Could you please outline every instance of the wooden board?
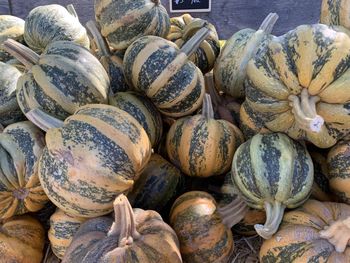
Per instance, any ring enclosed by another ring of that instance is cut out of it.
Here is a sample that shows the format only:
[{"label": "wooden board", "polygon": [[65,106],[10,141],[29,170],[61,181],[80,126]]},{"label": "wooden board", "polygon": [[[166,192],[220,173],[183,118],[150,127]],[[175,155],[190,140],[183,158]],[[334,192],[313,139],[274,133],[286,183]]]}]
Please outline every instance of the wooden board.
[{"label": "wooden board", "polygon": [[[280,35],[288,31],[301,24],[317,23],[319,19],[321,0],[311,0],[307,1],[303,0],[212,0],[212,11],[209,13],[192,13],[192,16],[204,18],[215,25],[221,39],[227,39],[234,33],[240,29],[248,27],[256,29],[268,13],[273,12],[278,13],[280,17],[273,32],[276,35]],[[10,0],[12,3],[13,14],[20,17],[25,18],[29,11],[36,6],[40,5],[56,3],[63,5],[73,3],[82,22],[85,23],[94,17],[93,12],[93,0]],[[162,0],[163,5],[169,10],[169,0]],[[169,14],[172,16],[182,15],[180,13]]]}]

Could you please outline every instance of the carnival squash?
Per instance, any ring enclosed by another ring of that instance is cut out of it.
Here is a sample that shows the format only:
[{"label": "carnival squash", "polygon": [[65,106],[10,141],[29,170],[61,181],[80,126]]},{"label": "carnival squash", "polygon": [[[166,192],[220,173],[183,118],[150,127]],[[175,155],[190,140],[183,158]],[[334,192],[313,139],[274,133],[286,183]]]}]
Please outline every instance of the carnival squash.
[{"label": "carnival squash", "polygon": [[91,263],[101,262],[105,263],[120,262],[147,263],[178,263],[182,262],[179,247],[179,241],[173,229],[163,221],[160,215],[156,212],[152,210],[133,209],[125,196],[121,193],[114,202],[114,211],[115,219],[108,217],[103,217],[92,219],[84,223],[75,235],[71,244],[67,250],[63,259],[62,263],[74,263],[78,262]]},{"label": "carnival squash", "polygon": [[25,21],[22,19],[18,17],[9,15],[0,15],[0,62],[6,62],[9,60],[13,58],[9,53],[2,49],[2,43],[8,39],[13,39],[19,42],[23,42],[23,38],[24,28]]},{"label": "carnival squash", "polygon": [[320,23],[333,26],[341,26],[350,29],[350,16],[349,18],[350,10],[350,2],[347,0],[322,0],[321,11],[320,19]]},{"label": "carnival squash", "polygon": [[284,134],[280,133],[273,133],[271,134],[259,134],[242,144],[235,153],[232,164],[232,178],[242,197],[250,207],[261,210],[265,208],[266,216],[266,220],[265,225],[255,225],[256,232],[265,239],[269,239],[277,230],[282,219],[285,208],[294,208],[299,206],[308,199],[312,189],[314,171],[312,160],[306,148],[298,142],[294,141]]}]

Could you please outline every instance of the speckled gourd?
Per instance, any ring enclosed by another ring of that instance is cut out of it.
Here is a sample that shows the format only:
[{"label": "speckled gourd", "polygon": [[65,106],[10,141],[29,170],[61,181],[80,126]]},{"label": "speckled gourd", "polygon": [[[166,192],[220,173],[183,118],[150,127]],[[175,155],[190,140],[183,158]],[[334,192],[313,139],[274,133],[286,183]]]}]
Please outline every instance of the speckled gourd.
[{"label": "speckled gourd", "polygon": [[99,103],[108,103],[109,79],[105,70],[98,60],[88,50],[73,42],[69,41],[59,41],[51,43],[40,56],[28,48],[12,40],[6,40],[3,47],[12,54],[26,66],[27,70],[18,80],[17,85],[17,101],[23,113],[26,114],[33,109],[40,108],[44,111],[62,120],[74,113],[78,107],[86,104]]},{"label": "speckled gourd", "polygon": [[7,40],[8,38],[13,39],[19,42],[23,42],[24,25],[25,21],[22,19],[18,17],[9,15],[0,15],[0,61],[2,62],[6,62],[11,59],[13,58],[10,54],[3,50],[1,46],[3,42]]},{"label": "speckled gourd", "polygon": [[48,45],[56,41],[71,41],[89,49],[90,42],[85,28],[80,23],[77,15],[74,9],[73,5],[68,5],[67,8],[57,4],[38,6],[31,10],[25,20],[24,33],[24,39],[27,44],[34,52],[41,53],[45,50]]},{"label": "speckled gourd", "polygon": [[234,155],[232,166],[232,178],[242,197],[250,207],[261,210],[265,208],[266,216],[266,221],[264,225],[255,224],[255,229],[259,235],[268,240],[277,230],[282,219],[285,208],[294,208],[299,206],[309,198],[313,182],[314,173],[312,160],[305,146],[298,142],[291,139],[286,135],[281,133],[273,133],[271,134],[258,134],[239,146]]}]

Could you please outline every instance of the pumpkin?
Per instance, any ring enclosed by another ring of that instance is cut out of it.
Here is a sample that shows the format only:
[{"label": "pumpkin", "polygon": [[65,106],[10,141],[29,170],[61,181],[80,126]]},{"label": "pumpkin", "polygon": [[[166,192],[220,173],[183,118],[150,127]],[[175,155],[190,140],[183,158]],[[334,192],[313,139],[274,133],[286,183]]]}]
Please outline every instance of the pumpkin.
[{"label": "pumpkin", "polygon": [[22,111],[26,114],[32,109],[40,108],[44,111],[62,120],[74,113],[78,107],[86,104],[101,103],[107,103],[107,96],[109,88],[109,79],[105,70],[98,60],[86,49],[73,42],[67,41],[59,41],[49,44],[45,51],[40,56],[28,48],[12,40],[7,40],[4,44],[4,48],[22,62],[26,66],[27,70],[18,80],[17,85],[17,101]]},{"label": "pumpkin", "polygon": [[31,117],[39,127],[46,127],[47,132],[45,137],[47,146],[44,150],[39,162],[39,179],[44,190],[52,202],[65,212],[74,216],[85,217],[95,217],[110,213],[113,209],[113,201],[118,194],[129,191],[147,163],[151,154],[151,146],[148,136],[140,124],[128,113],[115,107],[101,104],[90,104],[80,108],[63,122],[52,123],[48,116],[39,111],[31,111]]},{"label": "pumpkin", "polygon": [[202,102],[205,88],[203,76],[201,72],[188,58],[197,48],[209,32],[208,28],[202,28],[179,51],[176,45],[172,42],[156,36],[148,36],[142,37],[132,43],[126,51],[124,58],[124,71],[125,77],[128,83],[137,90],[145,94],[164,115],[172,117],[179,117],[188,115],[198,109]]},{"label": "pumpkin", "polygon": [[284,132],[294,139],[308,141],[320,148],[328,148],[334,145],[340,139],[350,132],[349,109],[348,75],[350,74],[348,59],[350,55],[350,38],[346,34],[334,31],[326,25],[315,24],[313,25],[302,25],[282,36],[273,38],[270,42],[258,51],[254,59],[249,62],[247,71],[248,75],[248,81],[246,87],[246,101],[257,116],[263,126],[274,132]]},{"label": "pumpkin", "polygon": [[106,262],[130,262],[155,263],[159,262],[170,263],[177,263],[182,262],[179,250],[179,241],[174,231],[169,225],[164,222],[159,214],[152,210],[133,209],[125,196],[121,193],[114,202],[114,209],[115,219],[108,217],[102,217],[88,220],[87,222],[83,223],[75,235],[71,244],[66,251],[62,263],[85,262],[85,263]]},{"label": "pumpkin", "polygon": [[1,260],[2,262],[29,263],[41,263],[43,256],[43,252],[45,240],[45,232],[43,228],[39,222],[35,219],[27,215],[23,215],[21,216],[17,216],[7,219],[1,221],[0,244],[0,254],[2,255]]},{"label": "pumpkin", "polygon": [[216,88],[235,98],[243,98],[245,95],[245,89],[244,84],[247,74],[247,66],[249,61],[256,53],[260,44],[268,42],[271,38],[270,34],[278,18],[278,15],[274,13],[270,13],[265,19],[257,31],[249,28],[238,31],[232,37],[226,41],[224,46],[215,64],[214,72]]},{"label": "pumpkin", "polygon": [[217,211],[217,204],[214,198],[208,193],[200,191],[190,191],[178,197],[171,208],[170,217],[170,224],[176,232],[180,242],[180,249],[184,262],[191,263],[204,262],[227,263],[234,248],[234,243],[232,233],[229,227],[224,224],[220,215]]},{"label": "pumpkin", "polygon": [[0,123],[5,126],[12,123],[23,120],[24,116],[18,105],[16,97],[16,86],[18,78],[21,76],[21,72],[14,67],[5,63],[0,62]]},{"label": "pumpkin", "polygon": [[264,241],[260,250],[260,263],[281,262],[326,262],[330,263],[343,262],[349,262],[350,256],[350,246],[346,244],[350,238],[350,224],[345,225],[344,222],[349,221],[350,217],[350,206],[345,204],[328,202],[322,202],[310,199],[300,208],[289,212],[284,215],[283,222],[279,230],[272,238]]},{"label": "pumpkin", "polygon": [[321,8],[320,23],[328,25],[337,26],[341,26],[350,29],[350,18],[349,20],[350,6],[349,1],[345,0],[334,0],[336,1],[323,0],[322,3]]},{"label": "pumpkin", "polygon": [[149,99],[136,92],[119,92],[109,97],[109,104],[113,106],[117,107],[127,112],[135,118],[142,126],[148,135],[152,145],[154,148],[160,141],[162,136],[163,130],[163,126],[162,117],[157,109]]},{"label": "pumpkin", "polygon": [[115,0],[95,0],[94,3],[95,18],[101,29],[102,36],[106,37],[111,46],[119,50],[127,49],[132,42],[143,36],[152,35],[166,38],[170,28],[170,19],[166,10],[159,0],[127,0],[123,1]]},{"label": "pumpkin", "polygon": [[13,39],[17,41],[22,42],[23,40],[24,27],[25,21],[21,18],[9,15],[0,15],[0,61],[2,62],[6,62],[12,58],[12,56],[4,50],[1,48],[3,42],[9,38]]},{"label": "pumpkin", "polygon": [[259,235],[268,240],[277,230],[282,219],[285,208],[294,208],[299,206],[307,200],[310,194],[313,183],[313,177],[314,173],[312,160],[305,146],[296,141],[294,141],[284,134],[280,133],[274,133],[270,134],[258,134],[239,146],[234,155],[232,166],[232,178],[242,197],[250,207],[261,210],[265,209],[267,219],[264,225],[256,224],[255,229]]},{"label": "pumpkin", "polygon": [[[220,53],[220,45],[217,32],[214,25],[208,23],[207,26],[210,30],[210,33],[207,37],[201,44],[199,47],[189,58],[204,74],[212,70],[216,59]],[[199,18],[194,18],[189,14],[185,14],[178,17],[172,17],[170,20],[171,25],[169,35],[168,33],[167,39],[173,42],[180,48],[199,30],[208,22],[204,20]]]},{"label": "pumpkin", "polygon": [[175,167],[161,156],[157,154],[152,154],[151,158],[137,181],[136,182],[131,192],[127,196],[132,206],[144,209],[161,211],[174,196],[182,178],[181,172]]},{"label": "pumpkin", "polygon": [[0,201],[0,218],[8,218],[14,215],[20,215],[29,212],[34,212],[43,208],[48,199],[40,183],[38,176],[38,162],[45,145],[44,138],[44,134],[33,124],[28,121],[24,121],[9,125],[0,134]]},{"label": "pumpkin", "polygon": [[56,41],[72,41],[89,49],[90,42],[85,28],[80,23],[77,15],[72,4],[66,7],[67,9],[60,5],[54,4],[48,5],[38,6],[31,10],[25,20],[24,33],[24,40],[32,50],[40,54],[45,50],[48,45]]},{"label": "pumpkin", "polygon": [[50,217],[50,228],[48,232],[48,236],[51,246],[53,252],[58,258],[62,259],[68,246],[69,246],[72,240],[74,235],[78,230],[81,224],[87,220],[86,218],[76,217],[63,212],[61,209],[57,209],[54,214]]},{"label": "pumpkin", "polygon": [[123,63],[123,58],[112,53],[107,42],[98,30],[97,25],[93,21],[89,21],[86,25],[88,30],[93,36],[94,42],[96,43],[99,54],[99,59],[109,76],[110,80],[110,87],[112,94],[119,92],[127,91],[129,88],[125,80],[124,74]]},{"label": "pumpkin", "polygon": [[230,169],[234,152],[243,141],[243,135],[236,126],[224,120],[214,120],[213,111],[210,98],[210,95],[206,94],[203,104],[202,114],[182,118],[177,120],[171,127],[167,135],[167,139],[166,144],[167,152],[171,162],[189,176],[195,176],[206,177],[223,174]]}]

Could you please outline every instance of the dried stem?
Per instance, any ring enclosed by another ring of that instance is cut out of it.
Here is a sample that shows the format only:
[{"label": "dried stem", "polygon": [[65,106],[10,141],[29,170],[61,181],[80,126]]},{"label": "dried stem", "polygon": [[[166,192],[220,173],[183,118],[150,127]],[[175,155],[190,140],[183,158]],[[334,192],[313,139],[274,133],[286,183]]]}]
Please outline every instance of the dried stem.
[{"label": "dried stem", "polygon": [[73,5],[74,4],[70,4],[66,6],[66,8],[71,15],[77,18],[78,18],[77,12],[76,11]]},{"label": "dried stem", "polygon": [[218,208],[217,210],[218,212],[221,216],[223,223],[229,228],[231,228],[242,220],[245,216],[248,210],[248,207],[244,201],[244,200],[237,196],[232,202],[227,205]]},{"label": "dried stem", "polygon": [[202,111],[202,116],[207,120],[214,119],[214,113],[210,95],[206,93],[203,100]]},{"label": "dried stem", "polygon": [[90,33],[92,35],[95,42],[99,51],[100,51],[103,56],[110,56],[111,54],[108,44],[106,40],[101,34],[95,22],[93,21],[89,21],[86,23],[86,27]]},{"label": "dried stem", "polygon": [[264,20],[261,25],[259,29],[260,30],[264,31],[266,34],[270,34],[272,32],[273,28],[279,17],[277,14],[278,13],[269,13],[269,14]]},{"label": "dried stem", "polygon": [[200,45],[207,37],[210,33],[210,31],[206,26],[208,25],[207,21],[204,25],[206,27],[201,28],[198,32],[185,43],[181,49],[181,52],[185,53],[187,57],[189,57],[197,50]]},{"label": "dried stem", "polygon": [[25,114],[28,119],[29,120],[34,124],[45,132],[52,128],[59,128],[63,126],[64,122],[46,113],[40,109],[34,109],[29,111],[29,112]]}]

